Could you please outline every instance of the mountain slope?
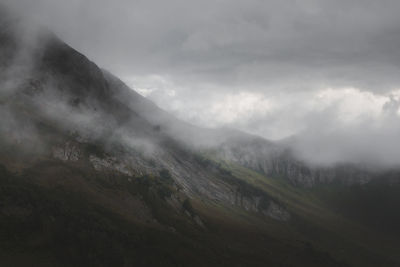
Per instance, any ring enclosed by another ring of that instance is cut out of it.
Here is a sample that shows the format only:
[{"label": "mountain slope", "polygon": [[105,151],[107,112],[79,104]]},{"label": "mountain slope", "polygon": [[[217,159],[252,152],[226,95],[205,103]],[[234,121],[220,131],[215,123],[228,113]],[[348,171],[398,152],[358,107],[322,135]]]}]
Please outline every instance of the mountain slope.
[{"label": "mountain slope", "polygon": [[[269,266],[396,266],[399,262],[396,236],[389,237],[376,229],[372,231],[338,208],[336,198],[324,199],[318,195],[321,191],[294,187],[284,179],[273,178],[276,173],[263,172],[254,165],[231,156],[235,146],[248,148],[246,153],[238,151],[246,159],[265,157],[264,152],[271,153],[279,166],[285,163],[280,146],[242,133],[201,129],[176,119],[133,91],[111,74],[103,70],[52,34],[34,26],[25,27],[24,21],[2,15],[0,30],[1,81],[0,106],[2,121],[0,128],[0,224],[0,265],[5,266],[29,266],[34,261],[43,266]],[[248,144],[262,144],[263,154]],[[204,138],[194,145],[193,141],[200,136]],[[371,239],[365,238],[366,233],[371,235]]]}]

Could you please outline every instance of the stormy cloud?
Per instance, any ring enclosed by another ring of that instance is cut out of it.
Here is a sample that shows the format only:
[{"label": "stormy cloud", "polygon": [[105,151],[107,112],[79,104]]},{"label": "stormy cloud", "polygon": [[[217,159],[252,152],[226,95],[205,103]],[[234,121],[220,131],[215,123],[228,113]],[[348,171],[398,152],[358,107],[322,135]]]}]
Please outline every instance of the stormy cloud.
[{"label": "stormy cloud", "polygon": [[368,161],[391,165],[400,164],[400,157],[398,142],[399,130],[400,73],[399,69],[400,21],[398,14],[400,2],[390,0],[379,1],[361,0],[339,1],[261,1],[257,0],[217,1],[157,1],[99,0],[95,1],[27,0],[1,0],[18,12],[35,20],[54,31],[65,41],[108,70],[120,77],[134,89],[183,120],[205,127],[229,126],[270,139],[286,139],[303,159],[323,164]]}]

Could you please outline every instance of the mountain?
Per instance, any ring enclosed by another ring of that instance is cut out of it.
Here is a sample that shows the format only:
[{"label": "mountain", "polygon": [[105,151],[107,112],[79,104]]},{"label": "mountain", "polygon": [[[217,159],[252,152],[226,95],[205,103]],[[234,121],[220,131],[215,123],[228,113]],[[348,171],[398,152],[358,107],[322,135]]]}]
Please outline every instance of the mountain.
[{"label": "mountain", "polygon": [[400,221],[397,211],[400,207],[398,171],[377,172],[372,178],[370,171],[351,166],[334,167],[314,173],[316,169],[298,160],[287,146],[229,129],[203,129],[178,120],[138,94],[109,72],[102,69],[50,32],[0,9],[0,110],[2,120],[0,131],[0,266],[269,266],[398,266],[400,262],[398,242],[400,235],[397,225]]}]

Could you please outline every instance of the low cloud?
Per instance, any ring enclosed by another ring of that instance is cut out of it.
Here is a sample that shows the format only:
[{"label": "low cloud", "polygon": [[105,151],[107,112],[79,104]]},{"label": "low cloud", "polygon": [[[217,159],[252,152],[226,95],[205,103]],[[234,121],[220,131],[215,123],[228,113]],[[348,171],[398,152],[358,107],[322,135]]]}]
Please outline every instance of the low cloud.
[{"label": "low cloud", "polygon": [[57,0],[1,0],[3,2],[55,31],[61,38],[99,64],[119,76],[136,90],[179,118],[198,125],[209,127],[229,126],[274,140],[296,137],[295,149],[300,157],[321,164],[329,164],[344,161],[373,161],[390,165],[400,163],[397,144],[399,118],[400,58],[400,18],[398,14],[400,2],[393,0],[376,1],[368,0],[332,1],[294,1],[225,0],[200,2],[177,0],[170,1],[82,0],[65,1]]}]

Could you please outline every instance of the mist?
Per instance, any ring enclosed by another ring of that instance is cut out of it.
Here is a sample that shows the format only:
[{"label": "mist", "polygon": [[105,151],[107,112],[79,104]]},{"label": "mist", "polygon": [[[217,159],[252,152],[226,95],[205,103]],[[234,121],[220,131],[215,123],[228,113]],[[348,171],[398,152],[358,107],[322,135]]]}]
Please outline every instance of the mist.
[{"label": "mist", "polygon": [[[71,146],[70,141],[87,144],[100,142],[106,151],[111,152],[116,146],[139,153],[146,158],[152,158],[159,150],[158,145],[149,135],[145,136],[143,129],[132,129],[132,123],[142,125],[133,119],[122,123],[116,114],[109,113],[99,98],[102,92],[97,92],[100,88],[94,88],[94,92],[90,92],[90,84],[83,82],[68,70],[64,72],[55,69],[49,68],[47,64],[61,64],[56,62],[46,62],[46,53],[51,53],[52,49],[61,50],[66,49],[69,56],[81,61],[80,66],[88,68],[77,71],[86,71],[85,75],[98,75],[97,78],[105,80],[101,70],[83,56],[62,43],[53,34],[28,20],[23,19],[15,21],[1,21],[2,30],[1,35],[3,42],[0,56],[3,63],[0,67],[0,112],[2,119],[0,127],[0,134],[3,150],[12,153],[20,151],[38,158],[43,155],[57,151],[55,155],[59,155],[60,143],[67,142],[65,146]],[[16,18],[14,14],[9,18]]]},{"label": "mist", "polygon": [[[222,127],[239,130],[289,145],[298,158],[311,164],[330,166],[341,163],[370,164],[393,167],[400,164],[399,126],[400,77],[398,61],[400,55],[398,51],[400,24],[397,12],[400,4],[396,1],[306,1],[301,4],[296,1],[207,1],[200,3],[191,1],[115,1],[57,1],[43,0],[32,2],[23,0],[13,1],[1,0],[24,19],[28,18],[53,31],[70,45],[100,65],[118,76],[136,91],[181,120],[199,127],[218,129]],[[37,32],[32,29],[21,29],[19,36],[22,42],[31,44],[14,59],[12,71],[4,74],[10,78],[2,79],[2,94],[20,80],[11,78],[21,76],[23,71],[29,72],[30,59],[26,56],[38,45]],[[104,117],[85,111],[75,114],[61,105],[58,113],[44,103],[43,108],[58,119],[67,118],[96,132],[102,131]],[[185,135],[177,122],[173,134],[191,141],[200,140],[202,144],[219,144],[213,140],[217,135],[193,136],[196,130]],[[106,120],[105,124],[113,129],[115,122]]]}]

